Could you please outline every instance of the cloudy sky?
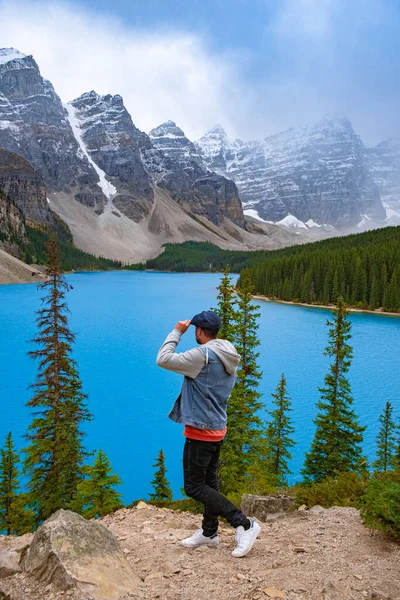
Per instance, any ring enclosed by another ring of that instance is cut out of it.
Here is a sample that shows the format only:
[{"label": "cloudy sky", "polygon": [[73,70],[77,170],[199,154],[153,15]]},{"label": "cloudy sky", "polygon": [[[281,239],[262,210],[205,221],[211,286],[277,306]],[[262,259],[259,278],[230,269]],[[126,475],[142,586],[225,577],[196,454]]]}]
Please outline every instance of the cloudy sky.
[{"label": "cloudy sky", "polygon": [[374,144],[388,137],[400,135],[399,101],[400,97],[400,1],[394,0],[115,0],[82,0],[78,2],[4,2],[0,0],[1,46],[14,47],[27,54],[33,54],[44,76],[50,79],[63,100],[68,101],[91,89],[103,94],[121,94],[135,124],[146,131],[168,119],[175,120],[190,138],[195,139],[216,123],[222,124],[230,135],[245,138],[259,138],[293,126],[316,122],[328,112],[346,113],[366,144]]}]

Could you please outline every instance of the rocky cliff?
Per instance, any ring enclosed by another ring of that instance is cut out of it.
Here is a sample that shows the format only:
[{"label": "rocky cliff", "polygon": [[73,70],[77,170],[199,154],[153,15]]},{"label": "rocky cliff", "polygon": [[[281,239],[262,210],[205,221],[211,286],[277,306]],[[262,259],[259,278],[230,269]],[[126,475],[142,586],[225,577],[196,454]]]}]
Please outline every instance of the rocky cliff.
[{"label": "rocky cliff", "polygon": [[78,142],[82,150],[86,154],[99,174],[103,192],[122,213],[138,222],[149,214],[154,196],[149,177],[143,166],[137,140],[139,133],[123,103],[121,96],[102,96],[93,91],[84,94],[72,102],[67,107],[70,122]]},{"label": "rocky cliff", "polygon": [[0,189],[20,210],[24,215],[27,220],[41,225],[51,227],[55,225],[55,216],[50,209],[46,196],[46,188],[42,179],[29,162],[17,154],[8,151],[0,147]]},{"label": "rocky cliff", "polygon": [[18,243],[26,241],[26,233],[23,215],[19,209],[13,204],[7,196],[3,194],[0,189],[0,249],[4,250],[15,256],[19,257],[19,252]]},{"label": "rocky cliff", "polygon": [[225,217],[241,227],[245,227],[242,207],[237,188],[233,181],[208,169],[192,142],[185,136],[183,131],[171,120],[150,131],[149,136],[154,150],[145,147],[143,154],[146,167],[158,185],[170,191],[172,196],[176,200],[190,212],[201,215],[219,226]]},{"label": "rocky cliff", "polygon": [[97,184],[99,179],[95,170],[81,151],[74,136],[67,117],[67,113],[50,82],[42,77],[38,66],[32,56],[27,56],[13,49],[0,49],[0,146],[18,154],[28,160],[41,177],[50,192],[57,191],[75,194],[80,201],[90,206],[104,206],[106,199]]},{"label": "rocky cliff", "polygon": [[314,126],[301,129],[293,129],[268,137],[261,141],[246,142],[230,139],[220,126],[215,127],[195,144],[207,167],[234,179],[246,209],[254,209],[263,219],[278,222],[290,215],[305,223],[321,225],[327,224],[339,228],[349,228],[357,226],[364,217],[378,223],[383,223],[386,216],[379,194],[378,188],[371,175],[364,146],[347,118],[341,115],[332,115],[324,118]]}]

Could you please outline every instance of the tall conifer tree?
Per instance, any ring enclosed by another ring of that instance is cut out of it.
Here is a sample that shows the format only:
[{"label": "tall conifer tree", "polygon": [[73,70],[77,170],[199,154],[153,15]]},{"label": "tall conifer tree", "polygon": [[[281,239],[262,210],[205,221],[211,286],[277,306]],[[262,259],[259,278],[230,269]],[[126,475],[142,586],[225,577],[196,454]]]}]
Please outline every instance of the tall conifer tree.
[{"label": "tall conifer tree", "polygon": [[65,299],[69,286],[61,272],[57,242],[53,237],[48,244],[48,259],[47,280],[38,286],[44,293],[42,300],[42,307],[37,313],[37,324],[39,332],[32,342],[38,347],[28,355],[39,361],[37,381],[33,386],[34,394],[27,404],[34,412],[33,419],[28,429],[27,437],[29,444],[25,450],[24,471],[29,479],[28,485],[30,502],[37,515],[38,523],[49,517],[57,509],[67,507],[76,494],[77,486],[83,477],[83,461],[87,455],[82,444],[82,423],[91,419],[86,404],[86,397],[82,390],[82,385],[78,375],[76,362],[72,359],[72,345],[76,339],[68,326],[68,309]]},{"label": "tall conifer tree", "polygon": [[291,436],[294,432],[291,419],[288,413],[291,409],[291,401],[287,393],[287,385],[285,377],[283,373],[275,393],[272,394],[273,402],[276,408],[270,411],[271,419],[267,426],[266,437],[266,464],[268,472],[274,476],[277,485],[284,485],[286,482],[286,476],[291,473],[288,466],[288,462],[292,457],[290,450],[296,443]]},{"label": "tall conifer tree", "polygon": [[11,431],[6,438],[4,447],[1,451],[0,478],[0,530],[5,530],[9,536],[15,528],[15,515],[13,515],[13,507],[19,491],[19,474],[18,469],[19,457],[15,450]]},{"label": "tall conifer tree", "polygon": [[393,412],[393,407],[390,402],[386,402],[385,408],[383,413],[379,419],[381,426],[378,433],[377,440],[377,458],[373,465],[374,468],[379,472],[385,472],[395,467],[396,457],[396,426],[392,416]]},{"label": "tall conifer tree", "polygon": [[150,499],[160,501],[165,501],[172,500],[172,491],[167,480],[166,476],[165,457],[162,448],[159,453],[155,463],[153,467],[157,469],[151,482],[154,489],[154,493],[150,494]]},{"label": "tall conifer tree", "polygon": [[4,448],[1,450],[0,473],[0,531],[5,531],[8,535],[12,534],[19,535],[31,530],[33,524],[32,513],[26,507],[26,495],[20,492],[19,473],[18,465],[20,461],[19,454],[16,452],[11,431],[6,437]]},{"label": "tall conifer tree", "polygon": [[306,455],[305,465],[302,472],[306,480],[319,481],[328,476],[334,476],[342,472],[360,470],[363,459],[361,445],[365,427],[361,427],[355,414],[351,407],[353,403],[351,392],[351,387],[346,375],[349,370],[353,356],[352,349],[348,342],[351,337],[351,324],[348,319],[348,314],[343,299],[339,297],[336,308],[333,312],[333,320],[328,320],[329,332],[329,343],[324,354],[333,359],[328,373],[325,378],[325,386],[320,388],[321,398],[317,405],[319,411],[314,422],[317,427],[310,451]]},{"label": "tall conifer tree", "polygon": [[253,287],[249,270],[245,268],[241,274],[235,315],[233,343],[241,357],[237,375],[237,380],[228,404],[228,430],[221,453],[220,477],[223,490],[226,493],[239,491],[243,488],[244,482],[249,466],[255,463],[258,458],[260,450],[261,422],[258,412],[262,406],[260,399],[261,395],[258,391],[259,381],[262,375],[257,363],[258,355],[257,348],[260,343],[257,333],[258,328],[259,306],[254,304],[252,296],[253,292]]},{"label": "tall conifer tree", "polygon": [[218,306],[215,310],[221,318],[221,327],[219,331],[219,338],[228,340],[228,341],[233,342],[235,329],[234,321],[235,317],[235,293],[230,274],[230,267],[227,265],[221,278],[220,284],[217,288],[219,293],[217,297],[218,302]]}]

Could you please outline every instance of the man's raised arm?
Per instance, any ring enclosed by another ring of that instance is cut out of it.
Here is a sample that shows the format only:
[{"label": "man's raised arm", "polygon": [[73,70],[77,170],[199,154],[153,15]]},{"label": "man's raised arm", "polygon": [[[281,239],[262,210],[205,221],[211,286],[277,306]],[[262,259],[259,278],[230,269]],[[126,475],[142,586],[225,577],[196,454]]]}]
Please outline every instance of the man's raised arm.
[{"label": "man's raised arm", "polygon": [[168,370],[182,374],[193,379],[199,374],[205,362],[204,355],[200,348],[195,348],[179,354],[175,351],[178,344],[183,333],[185,333],[190,325],[190,319],[183,321],[179,321],[171,333],[167,337],[158,352],[156,361],[157,365]]}]

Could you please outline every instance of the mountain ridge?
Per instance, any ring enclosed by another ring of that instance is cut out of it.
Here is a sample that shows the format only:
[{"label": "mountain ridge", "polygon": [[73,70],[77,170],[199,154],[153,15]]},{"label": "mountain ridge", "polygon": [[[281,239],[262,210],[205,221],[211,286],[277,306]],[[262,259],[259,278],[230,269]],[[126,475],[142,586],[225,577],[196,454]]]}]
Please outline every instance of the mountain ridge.
[{"label": "mountain ridge", "polygon": [[384,225],[386,215],[379,195],[378,188],[369,171],[366,158],[366,152],[360,138],[355,133],[350,122],[344,114],[327,115],[313,126],[287,130],[259,140],[246,142],[229,138],[224,129],[219,126],[213,128],[204,136],[194,143],[208,166],[234,179],[241,194],[245,209],[254,209],[264,220],[280,221],[291,215],[304,223],[311,220],[320,225],[330,225],[340,229],[358,226],[365,214],[378,224]]}]

